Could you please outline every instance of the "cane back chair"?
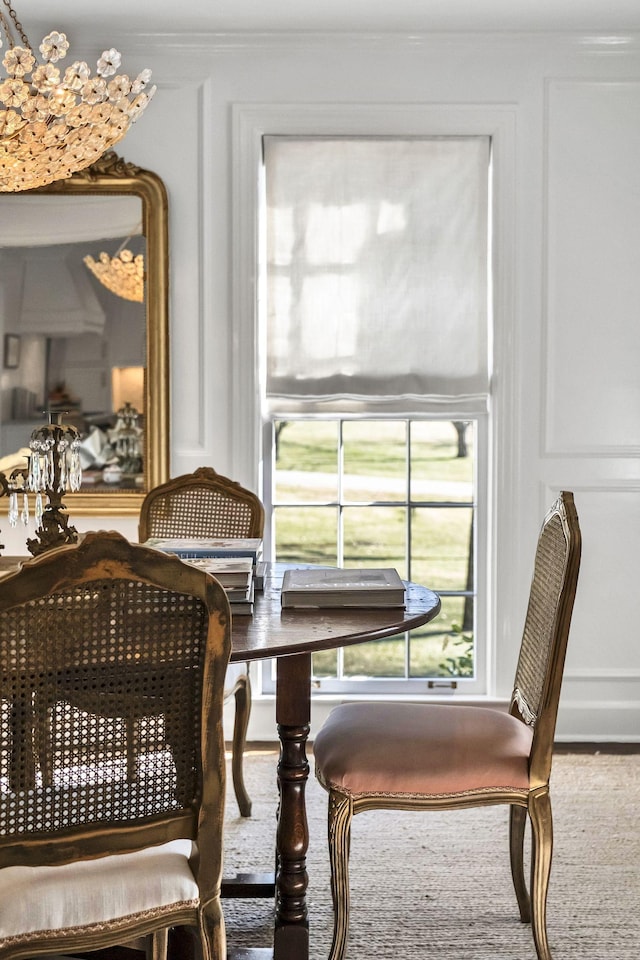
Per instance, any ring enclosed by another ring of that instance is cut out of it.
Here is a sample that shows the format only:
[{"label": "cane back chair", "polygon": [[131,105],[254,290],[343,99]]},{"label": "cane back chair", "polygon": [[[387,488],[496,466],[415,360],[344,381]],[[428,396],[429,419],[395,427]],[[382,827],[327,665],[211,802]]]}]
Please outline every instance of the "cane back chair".
[{"label": "cane back chair", "polygon": [[[182,475],[152,489],[144,498],[139,519],[139,541],[143,542],[150,538],[262,538],[264,525],[264,511],[262,503],[255,494],[209,467],[202,467],[190,474]],[[251,688],[247,664],[231,664],[228,670],[224,698],[235,697],[235,712],[232,751],[232,776],[236,798],[241,815],[247,817],[251,816],[251,801],[245,786],[243,771],[243,756],[251,707]]]},{"label": "cane back chair", "polygon": [[[330,959],[339,960],[345,955],[349,916],[349,888],[348,865],[352,816],[370,809],[445,810],[495,804],[510,804],[510,858],[516,896],[522,922],[531,922],[538,960],[551,960],[546,927],[546,904],[552,852],[552,825],[549,787],[553,742],[566,648],[580,562],[581,536],[572,494],[564,492],[548,512],[538,539],[533,577],[509,712],[484,707],[436,704],[352,703],[339,706],[329,715],[314,742],[316,776],[329,793],[329,847],[334,908],[334,931]],[[526,888],[523,864],[524,833],[527,813],[532,827],[531,895]]]},{"label": "cane back chair", "polygon": [[[3,960],[96,950],[145,938],[153,943],[146,953],[155,960],[165,957],[169,926],[190,926],[199,937],[206,960],[224,960],[225,934],[220,902],[225,775],[222,719],[224,678],[230,652],[230,615],[226,594],[213,577],[159,552],[131,544],[115,532],[88,533],[82,543],[46,552],[0,582],[0,685],[2,713],[0,784],[0,956]],[[124,718],[136,717],[136,778],[130,780],[121,732]],[[47,774],[40,767],[40,744],[47,744]]]}]

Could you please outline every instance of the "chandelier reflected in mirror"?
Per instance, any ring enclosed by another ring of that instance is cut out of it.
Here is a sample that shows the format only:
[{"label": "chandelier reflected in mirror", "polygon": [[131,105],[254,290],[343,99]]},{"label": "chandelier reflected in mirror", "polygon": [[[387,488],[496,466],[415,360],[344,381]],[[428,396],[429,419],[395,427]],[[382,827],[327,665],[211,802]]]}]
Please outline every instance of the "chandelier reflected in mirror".
[{"label": "chandelier reflected in mirror", "polygon": [[85,61],[75,61],[63,71],[57,64],[66,57],[69,47],[66,35],[54,30],[45,37],[39,47],[43,62],[38,62],[22,26],[9,0],[0,0],[7,12],[0,7],[0,47],[3,36],[6,43],[2,62],[7,78],[0,78],[0,191],[17,192],[45,185],[66,178],[90,165],[118,142],[146,108],[156,89],[148,86],[152,72],[146,68],[133,80],[118,72],[121,62],[120,52],[113,48],[104,51],[98,61],[95,77]]},{"label": "chandelier reflected in mirror", "polygon": [[144,298],[144,254],[135,254],[126,246],[128,239],[113,257],[102,251],[96,261],[90,254],[83,258],[84,263],[101,284],[113,293],[125,299],[142,303]]}]

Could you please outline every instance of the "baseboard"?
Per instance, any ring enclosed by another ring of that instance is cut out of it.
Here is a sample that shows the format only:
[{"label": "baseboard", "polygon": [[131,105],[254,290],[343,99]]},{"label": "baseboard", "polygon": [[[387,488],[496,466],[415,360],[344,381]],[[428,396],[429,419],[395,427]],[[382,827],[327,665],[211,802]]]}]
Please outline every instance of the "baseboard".
[{"label": "baseboard", "polygon": [[596,755],[597,754],[619,755],[630,754],[640,754],[640,741],[556,741],[554,745],[554,753],[569,754],[569,753],[588,754]]},{"label": "baseboard", "polygon": [[[593,741],[555,741],[554,746],[554,752],[564,754],[574,753],[585,754],[640,754],[640,741]],[[246,749],[249,755],[253,754],[272,754],[277,755],[279,750],[278,744],[268,741],[252,741],[247,743]],[[308,753],[313,751],[313,744],[311,741],[306,748]],[[232,751],[230,742],[227,746],[227,752]]]},{"label": "baseboard", "polygon": [[[599,699],[594,690],[590,690],[591,696],[578,699],[562,694],[556,732],[556,740],[567,742],[605,743],[640,742],[640,687],[635,698],[635,685],[631,685],[633,689],[627,689],[617,697],[618,691],[607,691],[607,699]],[[249,740],[254,743],[278,743],[274,698],[255,696],[253,702],[248,734]],[[311,738],[321,728],[332,708],[341,698],[318,698],[311,700]],[[230,740],[233,728],[233,714],[230,706],[225,705],[225,737]],[[506,702],[500,700],[476,699],[473,705],[499,706]],[[353,700],[353,697],[345,697],[344,700]]]}]

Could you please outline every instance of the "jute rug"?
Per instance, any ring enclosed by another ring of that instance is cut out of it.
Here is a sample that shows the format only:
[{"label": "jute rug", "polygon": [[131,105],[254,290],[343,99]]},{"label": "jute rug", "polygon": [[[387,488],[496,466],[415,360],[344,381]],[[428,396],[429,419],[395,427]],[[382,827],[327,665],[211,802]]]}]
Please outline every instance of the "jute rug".
[{"label": "jute rug", "polygon": [[[506,806],[478,810],[429,814],[368,812],[358,815],[353,822],[351,862],[352,910],[347,960],[443,960],[536,960],[530,928],[520,923],[510,874]],[[637,960],[640,956],[640,755],[560,754],[555,758],[552,780],[555,844],[548,908],[548,930],[554,960]],[[256,751],[247,755],[246,776],[253,803],[253,818],[241,820],[230,787],[227,807],[225,873],[248,869],[267,870],[272,866],[277,798],[275,753]],[[310,843],[308,855],[311,960],[324,960],[328,955],[332,919],[326,841],[327,796],[311,774],[307,790]],[[227,900],[224,904],[229,945],[269,946],[272,935],[272,902],[265,900]]]}]

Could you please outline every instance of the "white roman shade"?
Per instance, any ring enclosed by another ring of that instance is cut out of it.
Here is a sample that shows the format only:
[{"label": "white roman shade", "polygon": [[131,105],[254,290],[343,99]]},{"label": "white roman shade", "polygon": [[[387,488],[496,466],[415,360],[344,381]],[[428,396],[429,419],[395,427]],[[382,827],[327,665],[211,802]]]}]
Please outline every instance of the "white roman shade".
[{"label": "white roman shade", "polygon": [[322,408],[433,411],[448,405],[479,412],[486,410],[489,385],[488,278],[488,199],[490,138],[486,137],[380,138],[266,136],[264,142],[266,187],[267,341],[266,396],[270,411]]}]

